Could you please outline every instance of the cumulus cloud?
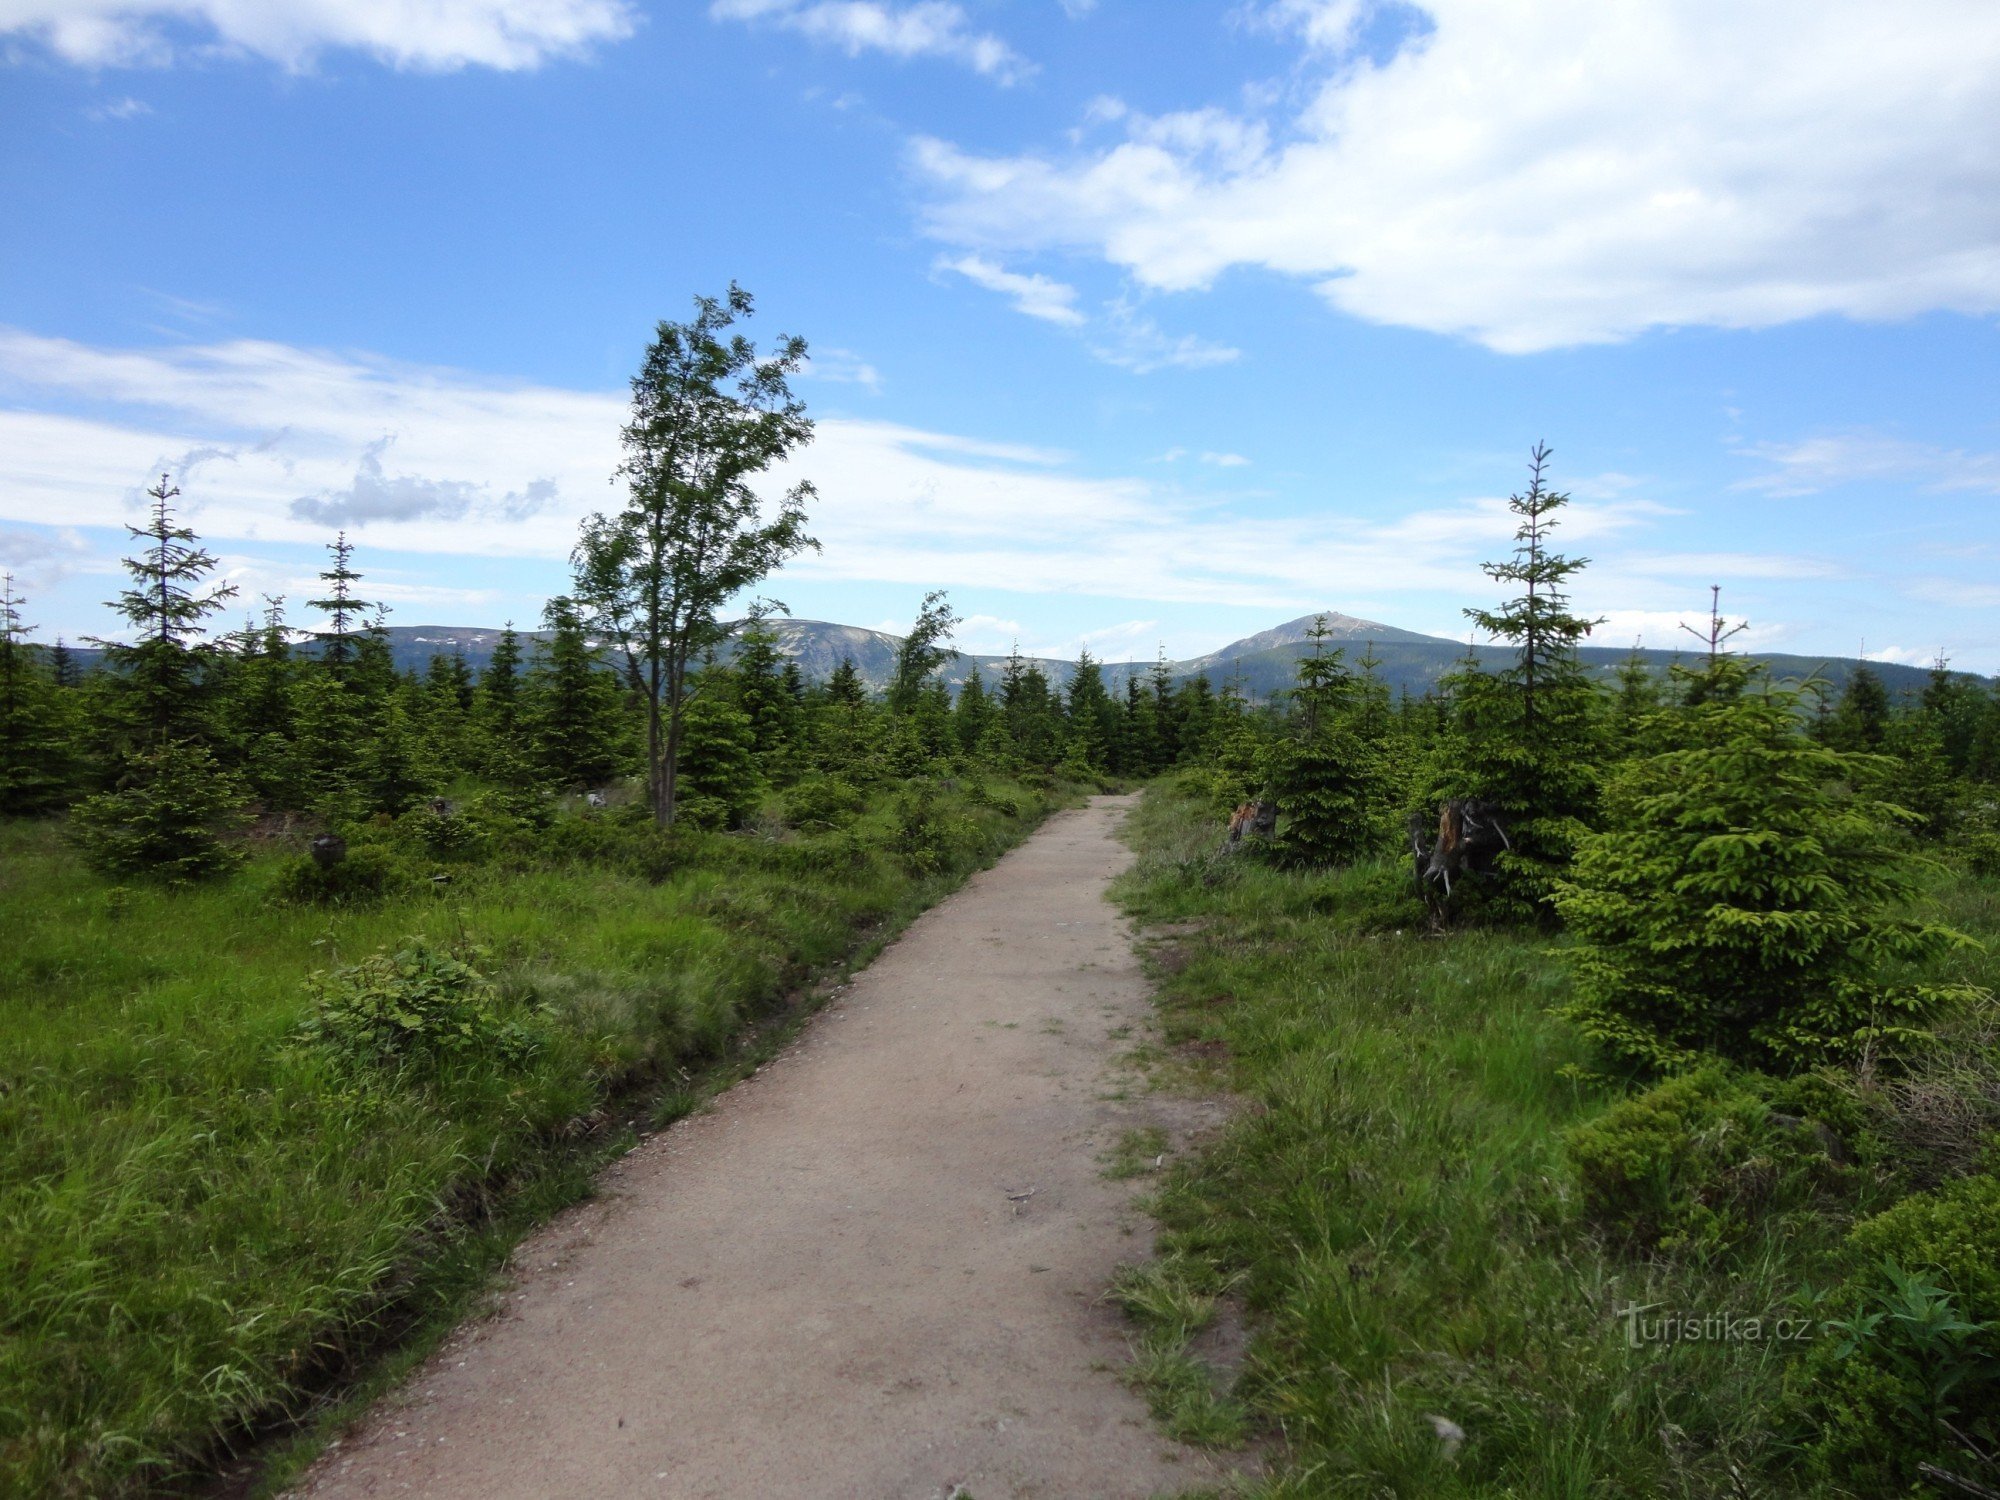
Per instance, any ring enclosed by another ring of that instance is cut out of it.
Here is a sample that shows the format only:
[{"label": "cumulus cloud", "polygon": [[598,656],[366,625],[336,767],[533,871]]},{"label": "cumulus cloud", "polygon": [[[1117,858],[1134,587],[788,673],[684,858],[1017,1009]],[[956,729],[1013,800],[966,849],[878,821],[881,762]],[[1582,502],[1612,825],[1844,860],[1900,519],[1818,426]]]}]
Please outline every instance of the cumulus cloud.
[{"label": "cumulus cloud", "polygon": [[466,480],[434,480],[406,474],[390,476],[383,471],[382,455],[394,440],[386,437],[365,448],[351,484],[344,489],[293,499],[288,509],[292,515],[331,528],[363,526],[372,521],[406,521],[426,518],[457,519],[465,515],[480,487]]},{"label": "cumulus cloud", "polygon": [[70,527],[21,527],[0,525],[0,572],[12,575],[17,584],[42,585],[58,581],[83,567],[89,557],[88,546],[77,531]]},{"label": "cumulus cloud", "polygon": [[534,67],[552,58],[580,55],[596,44],[625,38],[636,24],[636,10],[625,0],[408,0],[0,0],[0,34],[28,38],[66,61],[90,67],[166,65],[191,52],[257,56],[293,70],[306,69],[325,50],[358,50],[401,69],[448,71],[475,65],[509,71]]},{"label": "cumulus cloud", "polygon": [[1258,13],[1299,33],[1317,80],[1302,106],[1276,121],[1210,107],[1150,117],[1126,111],[1115,143],[1057,154],[984,155],[928,137],[912,144],[912,163],[932,194],[925,220],[931,234],[973,252],[1065,249],[1101,256],[1150,289],[1202,289],[1233,267],[1257,267],[1308,280],[1333,307],[1363,319],[1467,337],[1508,353],[1615,340],[1660,326],[1761,327],[1823,314],[1886,320],[1930,310],[2000,311],[2000,156],[1979,145],[2000,133],[2000,10],[1983,0],[1828,0],[1807,10],[1711,0],[1546,0],[1534,5],[1425,0],[1402,43],[1383,57],[1356,49],[1357,28],[1387,5],[1346,0],[1287,0]]},{"label": "cumulus cloud", "polygon": [[922,0],[901,6],[881,0],[714,0],[709,13],[715,20],[760,22],[786,28],[816,41],[837,46],[851,56],[877,51],[900,59],[931,57],[956,62],[1007,86],[1033,73],[1033,66],[997,35],[975,30],[962,6],[949,0]]},{"label": "cumulus cloud", "polygon": [[1079,295],[1076,288],[1043,275],[1010,272],[998,263],[978,255],[939,258],[935,269],[954,272],[981,287],[1008,297],[1017,311],[1025,315],[1067,327],[1081,326],[1087,321],[1076,305]]},{"label": "cumulus cloud", "polygon": [[[138,491],[164,460],[194,460],[176,475],[210,545],[323,543],[334,526],[365,524],[372,548],[461,559],[565,559],[584,513],[615,505],[623,394],[507,383],[453,371],[253,341],[116,350],[0,329],[0,519],[32,534],[48,516],[79,528],[118,528],[139,514]],[[1478,600],[1494,592],[1478,563],[1509,550],[1515,521],[1498,495],[1411,508],[1373,495],[1325,523],[1278,532],[1226,513],[1162,480],[1087,470],[1062,452],[984,437],[851,417],[821,418],[811,447],[770,477],[771,493],[807,477],[821,492],[811,521],[826,550],[791,563],[786,572],[822,580],[1075,594],[1135,601],[1123,614],[1158,617],[1164,605],[1211,603],[1298,614],[1334,597],[1396,617],[1399,600]],[[1586,577],[1605,601],[1642,609],[1700,602],[1713,578],[1781,574],[1795,559],[1639,552],[1640,539],[1672,513],[1624,490],[1590,499],[1580,483],[1563,538],[1599,559]]]}]

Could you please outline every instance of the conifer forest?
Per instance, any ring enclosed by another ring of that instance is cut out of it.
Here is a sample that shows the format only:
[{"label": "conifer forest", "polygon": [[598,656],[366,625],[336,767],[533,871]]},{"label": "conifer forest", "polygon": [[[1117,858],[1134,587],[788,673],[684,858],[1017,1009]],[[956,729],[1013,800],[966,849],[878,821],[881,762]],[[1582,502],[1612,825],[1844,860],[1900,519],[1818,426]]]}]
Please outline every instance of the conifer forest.
[{"label": "conifer forest", "polygon": [[735,287],[660,328],[634,381],[615,506],[582,523],[565,591],[474,666],[450,652],[399,667],[360,536],[329,535],[315,598],[236,597],[171,472],[153,482],[103,640],[50,641],[10,577],[0,622],[0,1491],[29,1496],[197,1494],[245,1458],[273,1494],[468,1312],[525,1233],[586,1193],[605,1165],[750,1074],[905,926],[1064,810],[1106,793],[1137,793],[1117,884],[1157,989],[1158,1035],[1132,1040],[1149,1089],[1234,1102],[1189,1142],[1125,1141],[1106,1170],[1138,1178],[1159,1236],[1104,1292],[1125,1323],[1127,1381],[1163,1432],[1234,1472],[1214,1493],[1253,1496],[1995,1496],[2000,1486],[2000,686],[1943,662],[1907,692],[1862,665],[1841,680],[1782,674],[1738,648],[1724,593],[1671,668],[1637,654],[1610,679],[1590,668],[1554,454],[1536,445],[1507,504],[1516,530],[1467,626],[1489,644],[1424,691],[1390,685],[1369,645],[1311,629],[1276,693],[1159,665],[1113,678],[1087,652],[1059,674],[1029,656],[947,677],[960,620],[946,591],[925,594],[885,677],[805,671],[778,633],[785,563],[816,548],[811,470],[813,423],[794,388],[806,346],[749,342],[750,297]]}]

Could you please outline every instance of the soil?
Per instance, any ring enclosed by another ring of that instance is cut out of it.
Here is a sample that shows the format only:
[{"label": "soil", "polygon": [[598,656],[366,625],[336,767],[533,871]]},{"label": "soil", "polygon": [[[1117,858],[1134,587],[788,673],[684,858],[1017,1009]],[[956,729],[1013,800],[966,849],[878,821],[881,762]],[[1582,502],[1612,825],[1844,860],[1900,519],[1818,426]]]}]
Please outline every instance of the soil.
[{"label": "soil", "polygon": [[1063,815],[911,926],[773,1061],[701,1113],[645,1141],[608,1173],[597,1196],[523,1243],[491,1316],[473,1321],[323,1459],[294,1494],[318,1500],[409,1494],[467,1500],[807,1497],[817,1500],[1111,1500],[1173,1494],[1221,1480],[1225,1462],[1164,1439],[1123,1377],[1131,1330],[1103,1294],[1118,1265],[1147,1255],[1151,1225],[1133,1201],[1143,1184],[1106,1178],[1103,1161],[1127,1131],[1189,1124],[1120,1065],[1119,1053],[1151,1025],[1150,997],[1127,931],[1103,890],[1130,857],[1114,835],[1130,799],[1103,797]]}]

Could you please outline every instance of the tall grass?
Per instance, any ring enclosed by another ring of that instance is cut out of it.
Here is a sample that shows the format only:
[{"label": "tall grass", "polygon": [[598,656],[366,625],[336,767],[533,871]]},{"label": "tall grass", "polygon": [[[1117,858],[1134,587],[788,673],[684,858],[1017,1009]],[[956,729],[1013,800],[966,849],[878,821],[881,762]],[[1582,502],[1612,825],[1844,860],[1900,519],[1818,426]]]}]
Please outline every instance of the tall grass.
[{"label": "tall grass", "polygon": [[[784,840],[750,835],[704,839],[700,859],[657,882],[593,864],[459,867],[448,884],[377,907],[317,909],[275,899],[282,857],[262,856],[226,884],[175,891],[113,887],[85,870],[55,823],[0,823],[0,1494],[60,1496],[132,1493],[202,1469],[228,1441],[352,1375],[402,1325],[457,1304],[523,1224],[586,1188],[588,1166],[617,1144],[613,1107],[650,1097],[685,1108],[688,1077],[809,975],[857,957],[1032,827],[1050,799],[1009,787],[1012,805],[942,797],[944,851],[916,868],[893,854],[895,819],[880,808],[862,819],[838,868],[798,861]],[[297,1040],[309,974],[415,936],[477,950],[511,1003],[549,1007],[551,1040],[518,1069],[461,1065],[421,1079],[361,1079]]]},{"label": "tall grass", "polygon": [[[1280,1462],[1256,1493],[1277,1496],[1757,1496],[1808,1492],[1788,1462],[1795,1440],[1783,1395],[1787,1369],[1809,1343],[1743,1339],[1631,1346],[1621,1308],[1651,1305],[1651,1315],[1809,1316],[1845,1224],[1839,1209],[1770,1217],[1728,1256],[1638,1258],[1600,1242],[1576,1205],[1558,1134],[1624,1094],[1624,1084],[1595,1077],[1578,1037],[1548,1014],[1561,982],[1546,939],[1480,931],[1428,936],[1402,866],[1372,865],[1329,875],[1289,874],[1216,853],[1220,830],[1200,806],[1156,788],[1129,825],[1141,858],[1117,890],[1144,922],[1180,924],[1161,977],[1167,1039],[1185,1052],[1226,1057],[1223,1079],[1247,1105],[1219,1138],[1170,1174],[1157,1199],[1165,1230],[1153,1278],[1181,1276],[1193,1294],[1233,1282],[1249,1301],[1256,1332],[1237,1394],[1277,1440]],[[1958,920],[1994,904],[1955,895]]]}]

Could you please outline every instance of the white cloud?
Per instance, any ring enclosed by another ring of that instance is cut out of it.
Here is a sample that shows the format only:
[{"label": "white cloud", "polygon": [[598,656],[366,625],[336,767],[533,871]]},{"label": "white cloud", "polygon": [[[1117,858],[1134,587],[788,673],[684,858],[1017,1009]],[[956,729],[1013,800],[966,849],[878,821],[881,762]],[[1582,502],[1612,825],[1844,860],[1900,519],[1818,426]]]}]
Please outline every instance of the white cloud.
[{"label": "white cloud", "polygon": [[1190,335],[1171,335],[1162,330],[1152,318],[1135,312],[1127,301],[1112,304],[1104,329],[1091,345],[1093,354],[1104,362],[1142,376],[1163,369],[1201,369],[1234,362],[1241,357],[1241,350]]},{"label": "white cloud", "polygon": [[629,0],[337,0],[0,0],[0,35],[26,36],[69,62],[92,67],[165,65],[189,51],[255,55],[294,70],[308,68],[321,51],[356,49],[398,68],[444,72],[472,65],[511,70],[535,67],[548,59],[581,54],[594,44],[628,37],[637,20]]},{"label": "white cloud", "polygon": [[1154,462],[1177,463],[1186,458],[1192,457],[1202,464],[1222,468],[1233,468],[1249,466],[1252,461],[1247,457],[1233,452],[1221,451],[1204,451],[1193,453],[1185,447],[1173,446],[1160,455]]},{"label": "white cloud", "polygon": [[127,121],[153,113],[151,105],[134,97],[126,96],[118,99],[91,106],[84,111],[87,118],[95,122]]},{"label": "white cloud", "polygon": [[[350,524],[364,547],[449,558],[451,586],[480,586],[483,558],[565,559],[582,515],[620,501],[611,483],[626,404],[620,392],[560,390],[251,340],[121,351],[0,329],[0,520],[33,537],[51,517],[76,528],[117,528],[140,513],[142,486],[167,467],[180,483],[189,522],[213,545],[322,544],[335,524]],[[786,570],[818,579],[1112,597],[1158,605],[1213,603],[1300,614],[1329,598],[1481,600],[1493,592],[1478,563],[1508,551],[1515,520],[1497,496],[1391,514],[1378,499],[1331,524],[1250,525],[1168,485],[1130,475],[1085,473],[1062,452],[843,416],[820,420],[813,445],[770,482],[812,478],[820,490],[811,525],[826,547]],[[1565,515],[1564,541],[1623,544],[1668,513],[1639,497],[1579,498]],[[1684,557],[1685,572],[1630,573],[1677,605],[1711,579],[1720,559]]]},{"label": "white cloud", "polygon": [[[1610,609],[1601,613],[1602,622],[1592,632],[1588,642],[1595,647],[1621,648],[1637,644],[1649,650],[1705,651],[1710,617],[1705,609],[1679,610]],[[1738,652],[1780,650],[1791,632],[1783,624],[1759,624],[1725,614],[1725,630],[1741,625],[1748,627],[1731,637],[1727,649]]]},{"label": "white cloud", "polygon": [[955,258],[940,258],[935,269],[955,272],[982,287],[1010,298],[1016,310],[1028,316],[1068,327],[1082,326],[1087,319],[1075,306],[1079,295],[1076,288],[1040,274],[1023,274],[1008,271],[1001,265],[978,255],[966,255]]},{"label": "white cloud", "polygon": [[1845,484],[1868,482],[1902,484],[1933,491],[1975,491],[2000,495],[2000,453],[1951,449],[1863,432],[1821,435],[1792,443],[1761,443],[1746,451],[1773,466],[1769,471],[1741,482],[1739,488],[1760,490],[1775,496],[1802,496]]},{"label": "white cloud", "polygon": [[1090,329],[1085,341],[1094,358],[1142,376],[1165,368],[1198,369],[1236,361],[1242,351],[1191,335],[1166,334],[1151,318],[1138,312],[1128,297],[1108,303],[1104,317],[1095,323],[1078,308],[1079,293],[1075,287],[1039,273],[1017,273],[982,255],[968,254],[937,259],[933,271],[953,271],[982,287],[1010,298],[1017,312],[1072,330]]},{"label": "white cloud", "polygon": [[713,19],[770,23],[840,48],[852,57],[873,50],[901,59],[932,57],[957,62],[1006,86],[1032,74],[1034,67],[998,36],[975,30],[963,8],[950,0],[921,0],[900,6],[883,0],[714,0],[709,12]]},{"label": "white cloud", "polygon": [[881,394],[884,382],[877,368],[850,350],[832,347],[813,348],[802,377],[835,383],[859,385],[872,394]]},{"label": "white cloud", "polygon": [[1905,586],[1905,592],[1911,596],[1928,602],[1943,604],[1955,609],[2000,609],[2000,585],[1940,577],[1915,579]]},{"label": "white cloud", "polygon": [[1153,289],[1201,289],[1232,267],[1260,267],[1311,281],[1333,307],[1365,319],[1469,337],[1510,353],[1621,339],[1657,326],[1760,327],[1822,314],[1889,320],[1928,310],[2000,310],[2000,155],[1982,145],[2000,135],[2000,9],[1985,0],[1830,0],[1806,9],[1722,0],[1546,0],[1534,5],[1422,0],[1423,29],[1381,61],[1350,48],[1363,5],[1294,0],[1263,12],[1299,30],[1320,80],[1306,103],[1277,124],[1213,109],[1123,119],[1123,140],[1063,156],[975,154],[938,139],[915,141],[911,159],[934,191],[926,226],[938,238],[980,252],[1065,248],[1099,255]]},{"label": "white cloud", "polygon": [[88,546],[82,537],[71,527],[16,527],[0,525],[0,573],[10,574],[18,585],[38,586],[55,582],[78,570],[88,556]]}]

